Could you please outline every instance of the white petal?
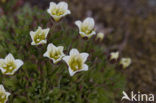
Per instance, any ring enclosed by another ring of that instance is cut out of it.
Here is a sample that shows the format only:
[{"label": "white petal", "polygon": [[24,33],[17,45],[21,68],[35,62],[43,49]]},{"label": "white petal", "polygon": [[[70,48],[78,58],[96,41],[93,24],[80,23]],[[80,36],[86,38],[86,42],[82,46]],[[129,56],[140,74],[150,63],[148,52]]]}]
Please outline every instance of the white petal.
[{"label": "white petal", "polygon": [[78,72],[84,71],[88,71],[88,65],[84,64],[83,63],[83,68],[79,70],[73,72],[72,70],[71,70],[73,73],[74,74]]},{"label": "white petal", "polygon": [[55,64],[60,61],[61,61],[61,57],[56,60],[52,58],[50,59],[52,59],[54,64]]},{"label": "white petal", "polygon": [[4,86],[1,84],[0,86],[0,90],[5,92]]},{"label": "white petal", "polygon": [[89,17],[85,19],[83,23],[93,25],[94,27],[95,24],[94,19],[90,17]]},{"label": "white petal", "polygon": [[70,76],[73,76],[76,72],[77,71],[74,72],[69,66],[68,68]]},{"label": "white petal", "polygon": [[64,56],[63,59],[68,65],[69,58],[70,60],[70,56]]},{"label": "white petal", "polygon": [[30,34],[32,41],[34,38],[35,33],[32,31],[30,31]]},{"label": "white petal", "polygon": [[14,75],[14,73],[20,68],[17,68],[15,69],[11,72],[4,73],[7,75]]},{"label": "white petal", "polygon": [[32,43],[31,41],[31,45],[39,45],[37,44],[33,41]]},{"label": "white petal", "polygon": [[49,54],[47,50],[43,55],[45,57],[49,57]]},{"label": "white petal", "polygon": [[37,32],[38,30],[42,30],[42,27],[38,26]]},{"label": "white petal", "polygon": [[89,17],[85,19],[83,23],[83,25],[86,25],[90,28],[88,29],[93,29],[95,24],[94,19]]},{"label": "white petal", "polygon": [[96,34],[96,33],[97,32],[93,31],[89,34],[88,35],[83,32],[79,32],[82,37],[88,37],[89,38]]},{"label": "white petal", "polygon": [[5,75],[14,75],[14,74],[17,69],[14,69],[14,73],[13,71],[11,72],[5,73]]},{"label": "white petal", "polygon": [[5,62],[5,60],[4,59],[0,59],[0,67],[2,67]]},{"label": "white petal", "polygon": [[79,51],[78,50],[74,48],[75,49],[71,49],[70,52],[70,57],[72,55],[79,54]]},{"label": "white petal", "polygon": [[52,2],[50,2],[50,6],[48,10],[47,8],[47,12],[52,16],[51,11],[55,9],[56,7],[56,3]]},{"label": "white petal", "polygon": [[91,34],[87,35],[88,37],[89,38],[96,34],[95,30],[94,32],[93,30]]},{"label": "white petal", "polygon": [[91,34],[90,33],[91,36],[96,34],[95,30],[94,32],[93,30]]},{"label": "white petal", "polygon": [[77,72],[86,71],[88,71],[88,65],[84,64],[83,63],[83,68],[79,70],[75,71]]},{"label": "white petal", "polygon": [[4,103],[7,103],[8,99],[8,96],[11,94],[7,95],[6,100],[5,99]]},{"label": "white petal", "polygon": [[6,95],[7,97],[11,95],[9,92],[6,92]]},{"label": "white petal", "polygon": [[0,69],[3,74],[6,70],[1,67],[0,68]]},{"label": "white petal", "polygon": [[64,10],[68,9],[68,4],[67,3],[62,1],[63,2],[59,2],[57,6],[59,8],[66,9]]},{"label": "white petal", "polygon": [[12,54],[10,52],[5,58],[6,61],[14,61],[15,60]]},{"label": "white petal", "polygon": [[51,9],[49,9],[51,8],[47,9],[47,11],[52,17],[51,13]]},{"label": "white petal", "polygon": [[56,48],[56,47],[53,43],[49,43],[47,49],[48,51]]},{"label": "white petal", "polygon": [[63,46],[58,46],[57,48],[62,52],[64,48]]},{"label": "white petal", "polygon": [[47,42],[47,40],[41,40],[38,44],[38,45],[42,44],[46,44]]},{"label": "white petal", "polygon": [[83,60],[84,63],[87,59],[89,55],[88,53],[81,53],[80,55],[82,56]]},{"label": "white petal", "polygon": [[48,28],[43,30],[45,34],[45,36],[46,38],[48,34],[50,29]]},{"label": "white petal", "polygon": [[83,65],[83,69],[79,70],[82,71],[88,71],[88,65],[84,64]]},{"label": "white petal", "polygon": [[56,7],[56,3],[54,2],[50,2],[50,7]]},{"label": "white petal", "polygon": [[20,68],[24,63],[22,60],[18,59],[16,59],[16,62],[17,68]]},{"label": "white petal", "polygon": [[68,69],[71,77],[72,76],[75,74],[75,73],[83,71],[87,71],[88,69],[88,65],[84,64],[83,63],[83,68],[81,70],[73,71],[69,66]]},{"label": "white petal", "polygon": [[69,10],[66,10],[66,12],[64,14],[60,15],[61,18],[71,13]]},{"label": "white petal", "polygon": [[65,14],[68,15],[66,14],[71,14],[71,11],[69,10],[67,10]]},{"label": "white petal", "polygon": [[82,37],[88,37],[88,35],[83,32],[80,31],[79,33],[81,36]]},{"label": "white petal", "polygon": [[80,31],[81,29],[82,22],[80,20],[76,20],[78,21],[75,21],[75,25],[77,25]]},{"label": "white petal", "polygon": [[0,69],[3,74],[6,70],[4,69],[3,68],[4,63],[5,65],[5,60],[4,59],[0,59]]},{"label": "white petal", "polygon": [[56,15],[52,15],[52,16],[56,22],[60,20],[63,16],[62,15],[58,16]]}]

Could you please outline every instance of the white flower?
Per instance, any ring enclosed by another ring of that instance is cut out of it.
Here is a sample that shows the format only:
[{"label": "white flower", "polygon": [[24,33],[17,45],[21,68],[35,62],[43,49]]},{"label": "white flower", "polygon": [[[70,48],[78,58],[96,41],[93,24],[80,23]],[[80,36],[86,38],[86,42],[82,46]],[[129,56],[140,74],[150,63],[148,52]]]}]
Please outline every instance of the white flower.
[{"label": "white flower", "polygon": [[46,38],[50,29],[49,28],[45,29],[40,28],[42,27],[37,27],[39,28],[35,31],[30,31],[30,34],[32,41],[31,45],[35,45],[46,44],[47,42]]},{"label": "white flower", "polygon": [[96,35],[96,37],[97,41],[99,39],[101,41],[102,41],[104,37],[104,33],[100,32]]},{"label": "white flower", "polygon": [[117,60],[119,57],[119,52],[118,51],[116,52],[111,52],[110,55],[110,60]]},{"label": "white flower", "polygon": [[19,59],[15,59],[11,53],[10,53],[4,58],[6,59],[0,59],[0,70],[1,70],[3,74],[9,75],[13,75],[23,64],[23,61]]},{"label": "white flower", "polygon": [[48,45],[47,50],[44,54],[44,55],[42,56],[47,57],[53,60],[53,63],[56,63],[62,59],[64,55],[63,51],[64,47],[63,46],[59,46],[57,47],[51,43],[49,44]]},{"label": "white flower", "polygon": [[87,18],[82,22],[79,20],[75,21],[75,24],[78,26],[80,35],[83,37],[88,37],[89,38],[97,33],[95,31],[94,29],[95,23],[93,18],[87,17],[89,18]]},{"label": "white flower", "polygon": [[68,4],[65,2],[60,2],[57,4],[53,2],[50,2],[50,6],[48,10],[47,11],[53,18],[55,21],[58,21],[63,17],[71,13],[69,9],[68,11]]},{"label": "white flower", "polygon": [[70,55],[68,56],[63,57],[63,59],[67,64],[69,67],[68,68],[70,75],[71,76],[72,76],[76,73],[82,71],[87,71],[88,69],[88,65],[85,64],[86,61],[89,55],[88,53],[78,53],[80,52],[76,49],[72,49],[71,51],[70,49]]},{"label": "white flower", "polygon": [[10,94],[9,92],[6,92],[2,84],[0,84],[0,103],[6,103]]},{"label": "white flower", "polygon": [[124,67],[122,68],[127,68],[131,63],[131,61],[132,63],[131,58],[123,58],[120,60],[120,64]]}]

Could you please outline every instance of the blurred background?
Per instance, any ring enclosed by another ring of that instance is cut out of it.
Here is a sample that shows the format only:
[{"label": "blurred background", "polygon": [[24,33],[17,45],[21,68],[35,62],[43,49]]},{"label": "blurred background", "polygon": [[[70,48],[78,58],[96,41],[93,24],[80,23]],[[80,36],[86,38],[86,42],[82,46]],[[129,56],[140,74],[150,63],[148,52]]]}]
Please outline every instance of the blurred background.
[{"label": "blurred background", "polygon": [[[127,91],[140,91],[143,93],[156,93],[156,0],[64,0],[69,3],[69,9],[71,10],[72,14],[66,18],[67,22],[72,25],[74,21],[79,19],[83,20],[85,17],[90,16],[95,18],[96,24],[96,29],[101,32],[105,32],[105,38],[103,42],[108,47],[108,51],[115,50],[120,50],[122,57],[130,57],[132,60],[132,65],[128,68],[121,72],[125,75],[127,81],[126,88]],[[28,3],[33,7],[38,7],[45,10],[49,7],[49,2],[52,1],[58,2],[61,0],[0,0],[0,16],[5,15],[8,13],[15,12],[19,9],[24,5]]]}]

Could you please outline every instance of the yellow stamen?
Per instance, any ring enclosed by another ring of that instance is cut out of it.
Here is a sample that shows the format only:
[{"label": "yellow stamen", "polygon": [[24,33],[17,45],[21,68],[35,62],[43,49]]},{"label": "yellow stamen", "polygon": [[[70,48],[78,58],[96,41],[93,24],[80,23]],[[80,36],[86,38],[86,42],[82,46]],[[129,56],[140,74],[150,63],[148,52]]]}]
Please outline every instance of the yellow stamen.
[{"label": "yellow stamen", "polygon": [[82,59],[80,55],[73,55],[69,61],[69,65],[73,71],[79,70],[82,69],[83,60]]},{"label": "yellow stamen", "polygon": [[12,61],[8,61],[10,62],[5,63],[3,67],[4,70],[5,68],[5,73],[10,73],[16,68],[16,64]]},{"label": "yellow stamen", "polygon": [[5,93],[1,91],[0,92],[0,103],[4,103],[6,99],[7,98]]},{"label": "yellow stamen", "polygon": [[34,41],[35,43],[39,43],[41,41],[47,39],[45,37],[45,33],[43,32],[40,31],[42,30],[39,30],[34,37]]}]

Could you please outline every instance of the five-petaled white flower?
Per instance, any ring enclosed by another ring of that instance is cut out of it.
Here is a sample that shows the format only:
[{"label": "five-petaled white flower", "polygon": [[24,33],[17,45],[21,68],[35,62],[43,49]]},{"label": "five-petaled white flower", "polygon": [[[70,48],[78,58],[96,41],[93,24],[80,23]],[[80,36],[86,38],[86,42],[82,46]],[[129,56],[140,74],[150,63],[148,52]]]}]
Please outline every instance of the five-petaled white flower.
[{"label": "five-petaled white flower", "polygon": [[72,49],[71,51],[70,49],[70,55],[68,56],[63,57],[63,59],[67,64],[69,67],[68,68],[70,75],[71,76],[72,76],[76,73],[82,71],[87,71],[88,69],[88,65],[85,64],[86,61],[89,55],[88,53],[78,53],[80,52],[76,49]]},{"label": "five-petaled white flower", "polygon": [[124,68],[126,68],[130,65],[132,61],[131,62],[131,58],[121,58],[120,63],[123,67]]},{"label": "five-petaled white flower", "polygon": [[96,33],[94,29],[95,23],[93,18],[89,17],[87,18],[82,22],[79,20],[75,21],[76,26],[77,25],[79,29],[79,33],[82,37],[86,37],[90,38],[92,36],[96,34]]},{"label": "five-petaled white flower", "polygon": [[55,21],[58,21],[63,17],[71,13],[69,9],[68,11],[68,4],[65,2],[60,2],[57,4],[53,2],[50,2],[50,6],[48,10],[47,11],[53,18]]},{"label": "five-petaled white flower", "polygon": [[30,34],[32,41],[31,45],[35,45],[46,44],[47,42],[46,38],[50,29],[49,28],[45,29],[40,28],[42,27],[37,27],[39,28],[35,31],[30,31]]},{"label": "five-petaled white flower", "polygon": [[9,92],[6,92],[2,84],[0,84],[0,103],[6,103],[10,94]]},{"label": "five-petaled white flower", "polygon": [[103,40],[105,35],[103,34],[105,33],[100,32],[98,34],[97,32],[96,39],[97,40],[102,41]]},{"label": "five-petaled white flower", "polygon": [[53,63],[56,63],[62,59],[64,55],[63,51],[64,47],[63,46],[59,46],[57,47],[51,43],[49,44],[48,45],[47,50],[44,54],[44,55],[42,56],[47,57],[53,60]]},{"label": "five-petaled white flower", "polygon": [[6,59],[0,59],[0,70],[1,70],[3,74],[9,75],[13,75],[23,64],[23,61],[19,59],[15,59],[11,53],[10,53],[4,58]]},{"label": "five-petaled white flower", "polygon": [[110,60],[117,60],[119,57],[119,52],[118,51],[116,52],[111,52],[110,55]]}]

